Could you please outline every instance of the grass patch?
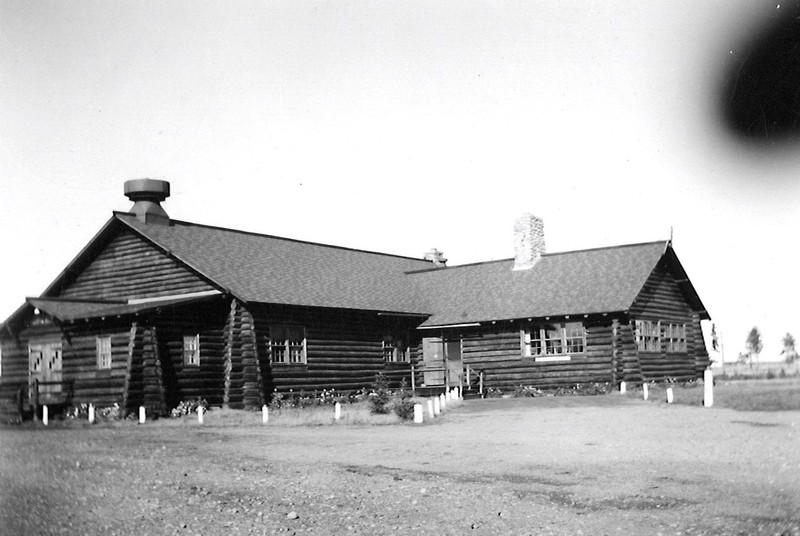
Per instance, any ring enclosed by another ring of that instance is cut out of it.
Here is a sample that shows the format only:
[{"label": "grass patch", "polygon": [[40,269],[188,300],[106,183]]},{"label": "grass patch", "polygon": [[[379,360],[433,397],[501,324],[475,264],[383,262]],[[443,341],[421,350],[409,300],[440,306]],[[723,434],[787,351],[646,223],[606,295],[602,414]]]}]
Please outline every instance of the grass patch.
[{"label": "grass patch", "polygon": [[[800,380],[770,381],[753,380],[743,381],[728,381],[722,380],[715,383],[714,390],[714,406],[723,407],[740,411],[800,411]],[[704,389],[702,382],[697,384],[677,385],[673,386],[674,404],[701,406],[703,401]],[[650,384],[649,401],[661,403],[666,403],[666,384]],[[638,398],[643,396],[641,388],[629,392],[628,396]]]}]

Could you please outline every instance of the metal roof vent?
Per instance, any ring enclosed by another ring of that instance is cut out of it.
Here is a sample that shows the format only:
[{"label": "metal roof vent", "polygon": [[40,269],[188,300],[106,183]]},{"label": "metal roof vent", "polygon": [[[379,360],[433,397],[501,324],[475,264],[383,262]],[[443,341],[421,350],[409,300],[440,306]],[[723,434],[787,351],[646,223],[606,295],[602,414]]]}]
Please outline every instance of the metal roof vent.
[{"label": "metal roof vent", "polygon": [[134,204],[129,211],[130,214],[136,215],[137,219],[146,224],[169,225],[169,217],[160,204],[163,201],[170,195],[170,184],[166,181],[150,179],[131,179],[124,183],[124,193]]}]

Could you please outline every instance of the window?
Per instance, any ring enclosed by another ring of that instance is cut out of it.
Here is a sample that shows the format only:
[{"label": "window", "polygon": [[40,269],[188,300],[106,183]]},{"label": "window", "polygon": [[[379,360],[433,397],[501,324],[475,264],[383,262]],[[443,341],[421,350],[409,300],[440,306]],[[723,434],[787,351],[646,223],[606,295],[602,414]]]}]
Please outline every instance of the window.
[{"label": "window", "polygon": [[574,353],[584,353],[586,341],[585,328],[581,322],[569,322],[557,324],[547,324],[526,329],[521,332],[523,355],[535,357],[539,360],[545,360],[546,356],[567,356]]},{"label": "window", "polygon": [[394,337],[390,335],[385,335],[383,341],[383,357],[386,362],[410,362],[410,356],[409,349],[405,344],[403,340]]},{"label": "window", "polygon": [[271,359],[273,363],[299,364],[303,364],[307,362],[306,355],[306,347],[305,328],[300,326],[275,325],[270,327],[270,343]]},{"label": "window", "polygon": [[111,367],[112,356],[111,351],[111,337],[97,337],[96,342],[97,365],[98,369],[110,369]]},{"label": "window", "polygon": [[200,345],[199,334],[189,335],[183,337],[183,357],[184,365],[189,366],[200,366]]},{"label": "window", "polygon": [[674,324],[670,323],[665,326],[665,331],[664,335],[667,341],[667,351],[674,353],[684,353],[687,351],[686,338],[686,324]]},{"label": "window", "polygon": [[659,352],[661,349],[660,343],[661,333],[660,321],[656,322],[647,320],[635,320],[635,333],[638,350],[646,352]]}]

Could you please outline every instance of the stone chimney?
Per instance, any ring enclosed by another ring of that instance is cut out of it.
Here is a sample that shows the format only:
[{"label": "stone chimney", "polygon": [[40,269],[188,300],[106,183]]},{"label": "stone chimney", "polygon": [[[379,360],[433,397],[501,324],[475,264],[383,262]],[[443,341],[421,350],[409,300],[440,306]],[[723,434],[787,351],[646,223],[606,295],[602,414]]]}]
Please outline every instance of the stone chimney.
[{"label": "stone chimney", "polygon": [[129,180],[124,183],[124,193],[134,204],[129,211],[130,214],[136,215],[137,219],[146,224],[169,225],[169,217],[160,204],[163,201],[170,195],[170,184],[166,181],[150,179],[139,179]]},{"label": "stone chimney", "polygon": [[443,252],[435,248],[433,248],[425,253],[424,258],[426,260],[433,262],[434,265],[439,266],[444,266],[448,260],[444,256]]},{"label": "stone chimney", "polygon": [[545,242],[543,220],[529,213],[521,215],[515,222],[514,227],[514,235],[515,257],[514,270],[525,270],[533,267],[545,251]]}]

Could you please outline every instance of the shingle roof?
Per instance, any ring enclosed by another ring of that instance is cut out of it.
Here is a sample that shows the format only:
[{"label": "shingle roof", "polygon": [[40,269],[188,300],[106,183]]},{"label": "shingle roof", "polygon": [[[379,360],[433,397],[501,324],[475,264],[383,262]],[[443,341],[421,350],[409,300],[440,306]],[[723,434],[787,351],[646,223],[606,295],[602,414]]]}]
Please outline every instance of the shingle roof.
[{"label": "shingle roof", "polygon": [[125,213],[114,213],[117,219],[238,298],[250,302],[255,302],[410,313],[425,313],[424,306],[405,272],[432,267],[432,263],[424,260],[364,251],[207,226],[172,220],[169,226],[145,224]]},{"label": "shingle roof", "polygon": [[432,316],[423,323],[423,327],[451,325],[495,320],[624,311],[630,307],[666,250],[668,242],[655,242],[552,254],[545,254],[531,269],[513,271],[513,259],[413,273],[409,275],[426,297]]}]

